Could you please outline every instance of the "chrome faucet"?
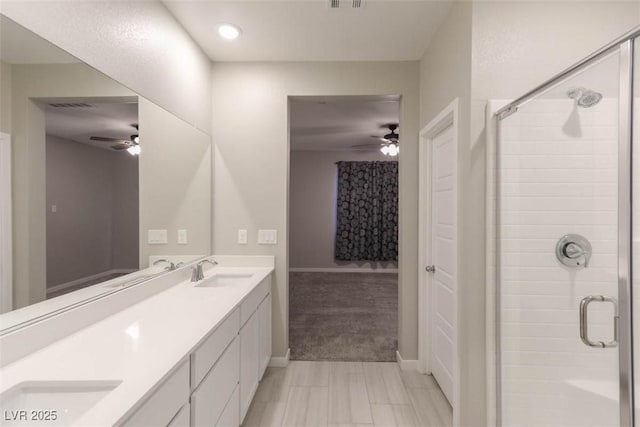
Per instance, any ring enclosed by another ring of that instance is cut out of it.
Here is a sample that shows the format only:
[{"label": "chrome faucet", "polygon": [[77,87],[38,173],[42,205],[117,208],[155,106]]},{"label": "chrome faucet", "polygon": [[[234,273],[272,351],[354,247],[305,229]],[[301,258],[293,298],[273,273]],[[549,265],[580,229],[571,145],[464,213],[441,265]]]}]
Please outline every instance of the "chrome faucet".
[{"label": "chrome faucet", "polygon": [[153,265],[156,265],[160,263],[166,263],[169,265],[165,267],[165,270],[172,271],[176,269],[176,265],[172,262],[169,261],[165,259],[161,259],[154,262],[153,261]]},{"label": "chrome faucet", "polygon": [[196,282],[204,279],[203,265],[206,261],[214,266],[219,264],[214,260],[204,259],[196,264],[196,266],[192,267],[192,271],[191,282]]}]

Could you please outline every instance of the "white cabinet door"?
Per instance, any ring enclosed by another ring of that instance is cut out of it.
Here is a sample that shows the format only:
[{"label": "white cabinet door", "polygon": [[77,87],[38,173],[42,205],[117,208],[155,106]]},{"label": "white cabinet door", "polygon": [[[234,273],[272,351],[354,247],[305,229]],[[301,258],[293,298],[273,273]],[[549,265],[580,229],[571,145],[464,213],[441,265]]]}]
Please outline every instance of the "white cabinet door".
[{"label": "white cabinet door", "polygon": [[191,422],[192,426],[201,427],[209,427],[214,426],[226,407],[228,401],[238,383],[239,371],[240,347],[238,338],[235,338],[223,354],[196,389],[191,396]]},{"label": "white cabinet door", "polygon": [[167,426],[168,427],[190,427],[190,406],[188,402],[180,410]]},{"label": "white cabinet door", "polygon": [[237,427],[240,425],[239,418],[239,392],[237,386],[232,395],[223,412],[217,422],[215,427]]},{"label": "white cabinet door", "polygon": [[272,353],[272,338],[271,333],[272,311],[272,307],[271,294],[269,293],[265,299],[261,303],[258,308],[259,330],[259,352],[260,356],[259,371],[259,378],[261,379],[270,361]]},{"label": "white cabinet door", "polygon": [[217,327],[191,355],[191,390],[196,389],[206,375],[221,356],[232,340],[238,337],[240,325],[240,314],[238,309],[236,309]]},{"label": "white cabinet door", "polygon": [[240,330],[240,342],[241,346],[240,351],[240,420],[243,421],[250,404],[258,385],[259,377],[259,325],[257,312],[254,312]]},{"label": "white cabinet door", "polygon": [[123,425],[127,427],[165,426],[170,423],[174,417],[189,399],[189,360],[183,362],[157,389]]}]

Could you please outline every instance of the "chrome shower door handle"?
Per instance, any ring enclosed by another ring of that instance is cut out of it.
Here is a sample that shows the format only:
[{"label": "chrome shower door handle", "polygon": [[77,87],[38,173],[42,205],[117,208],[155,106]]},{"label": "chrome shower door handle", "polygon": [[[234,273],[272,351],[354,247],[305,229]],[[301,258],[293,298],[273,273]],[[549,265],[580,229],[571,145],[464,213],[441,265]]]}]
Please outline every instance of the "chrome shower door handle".
[{"label": "chrome shower door handle", "polygon": [[[619,319],[618,312],[617,303],[615,299],[611,297],[599,295],[592,295],[584,298],[580,301],[579,311],[580,319],[580,338],[584,344],[591,347],[604,348],[616,347],[618,343],[618,323]],[[588,306],[593,302],[608,302],[613,304],[614,308],[614,335],[613,340],[607,342],[601,341],[590,341],[588,334]]]}]

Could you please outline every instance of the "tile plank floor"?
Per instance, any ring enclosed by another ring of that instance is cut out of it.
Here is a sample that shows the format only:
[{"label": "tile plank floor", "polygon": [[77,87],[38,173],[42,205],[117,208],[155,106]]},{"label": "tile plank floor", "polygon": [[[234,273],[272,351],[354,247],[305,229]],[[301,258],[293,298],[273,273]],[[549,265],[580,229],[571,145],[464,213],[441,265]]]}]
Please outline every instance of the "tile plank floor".
[{"label": "tile plank floor", "polygon": [[294,427],[313,426],[342,427],[361,426],[394,427],[399,426],[452,427],[452,409],[433,377],[412,372],[401,371],[396,363],[374,362],[292,361],[287,368],[268,368],[243,423],[243,427],[265,426],[289,426]]}]

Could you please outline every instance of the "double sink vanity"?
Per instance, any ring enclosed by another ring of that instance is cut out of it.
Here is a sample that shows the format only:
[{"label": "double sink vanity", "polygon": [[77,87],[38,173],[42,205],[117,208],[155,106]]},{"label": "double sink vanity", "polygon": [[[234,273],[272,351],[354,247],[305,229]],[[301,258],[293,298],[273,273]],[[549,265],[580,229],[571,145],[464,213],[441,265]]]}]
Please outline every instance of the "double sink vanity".
[{"label": "double sink vanity", "polygon": [[[266,256],[214,256],[206,258],[218,262],[214,266],[199,260],[182,267],[120,289],[101,298],[62,312],[1,336],[2,354],[0,373],[0,425],[15,426],[29,425],[92,426],[238,426],[244,417],[271,357],[271,275],[274,269],[274,258]],[[38,342],[37,348],[19,349],[20,341]],[[199,262],[204,277],[196,282],[192,274]]]}]

